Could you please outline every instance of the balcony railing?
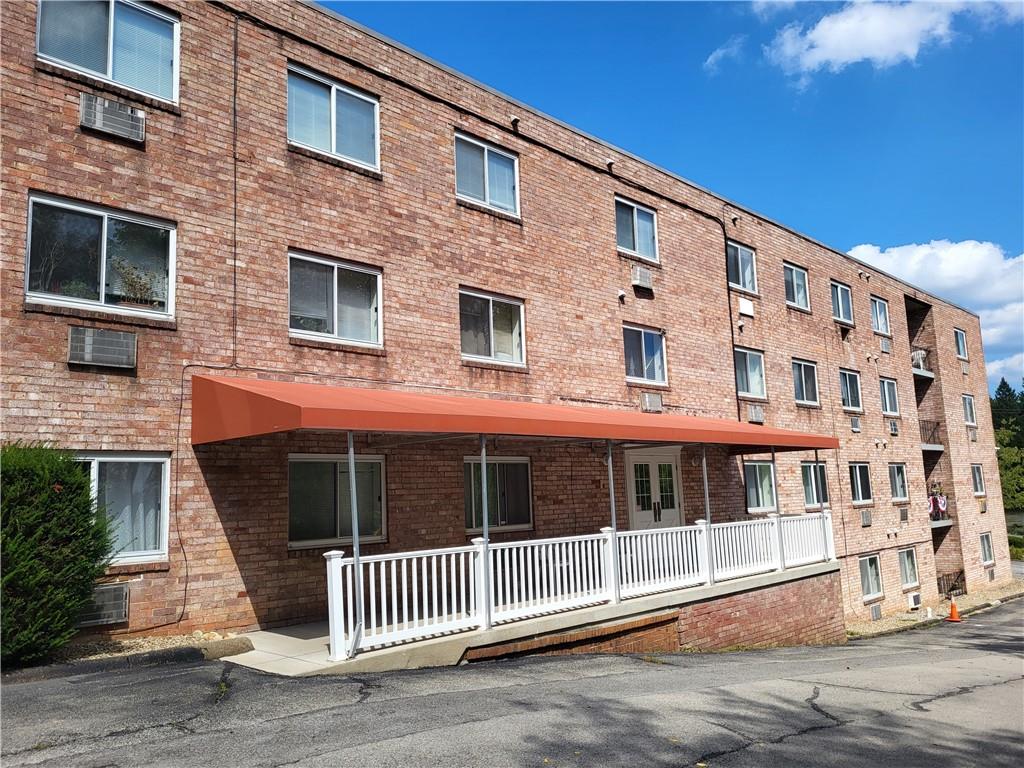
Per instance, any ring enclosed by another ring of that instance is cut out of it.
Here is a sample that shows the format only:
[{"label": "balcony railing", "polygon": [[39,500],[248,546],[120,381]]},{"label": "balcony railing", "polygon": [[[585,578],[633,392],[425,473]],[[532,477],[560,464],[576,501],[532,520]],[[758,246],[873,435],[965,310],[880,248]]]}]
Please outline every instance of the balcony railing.
[{"label": "balcony railing", "polygon": [[916,371],[921,371],[931,373],[931,369],[929,365],[929,359],[930,350],[919,347],[913,347],[911,354],[912,368]]},{"label": "balcony railing", "polygon": [[359,651],[504,623],[667,591],[687,588],[835,559],[830,512],[781,517],[777,515],[731,523],[619,532],[606,527],[598,534],[491,544],[475,538],[471,546],[362,557],[358,571],[340,550],[326,553],[331,660],[350,658]]},{"label": "balcony railing", "polygon": [[919,420],[921,439],[922,444],[935,445],[944,445],[941,432],[941,422],[921,419]]}]

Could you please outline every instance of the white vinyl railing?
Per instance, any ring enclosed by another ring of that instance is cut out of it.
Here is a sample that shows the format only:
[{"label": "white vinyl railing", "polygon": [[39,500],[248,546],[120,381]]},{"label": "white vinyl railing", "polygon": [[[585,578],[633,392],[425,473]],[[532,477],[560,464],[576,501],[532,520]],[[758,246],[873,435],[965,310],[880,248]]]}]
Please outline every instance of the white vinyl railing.
[{"label": "white vinyl railing", "polygon": [[361,650],[452,633],[661,592],[698,586],[835,559],[830,512],[826,512],[787,517],[773,515],[739,522],[637,531],[602,530],[600,534],[491,544],[475,538],[471,546],[362,557],[358,575],[352,560],[339,551],[327,552],[330,659],[348,659]]}]

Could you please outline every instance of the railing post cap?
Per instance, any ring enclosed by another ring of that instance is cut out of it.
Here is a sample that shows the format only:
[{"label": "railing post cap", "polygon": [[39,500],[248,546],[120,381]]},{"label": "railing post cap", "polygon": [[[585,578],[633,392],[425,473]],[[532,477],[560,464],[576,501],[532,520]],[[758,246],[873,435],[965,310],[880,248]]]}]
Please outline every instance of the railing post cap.
[{"label": "railing post cap", "polygon": [[780,516],[778,512],[771,512],[767,514],[768,519],[769,518],[779,518]]},{"label": "railing post cap", "polygon": [[604,534],[606,534],[611,533],[614,529],[609,526],[605,526],[605,527],[600,528],[600,532]]},{"label": "railing post cap", "polygon": [[700,519],[696,521],[696,525],[704,526],[708,525],[708,523],[706,519]]},{"label": "railing post cap", "polygon": [[471,544],[478,546],[484,545],[485,539],[482,537],[476,537],[471,540]]},{"label": "railing post cap", "polygon": [[340,559],[344,557],[344,550],[331,550],[323,554],[323,557],[328,560]]}]

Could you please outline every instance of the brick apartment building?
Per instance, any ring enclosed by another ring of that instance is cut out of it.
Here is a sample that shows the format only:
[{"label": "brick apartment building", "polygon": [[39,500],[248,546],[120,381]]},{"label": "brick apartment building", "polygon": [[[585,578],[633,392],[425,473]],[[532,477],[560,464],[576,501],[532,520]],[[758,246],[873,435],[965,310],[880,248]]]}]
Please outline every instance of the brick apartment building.
[{"label": "brick apartment building", "polygon": [[[644,394],[658,393],[664,412],[745,422],[837,438],[839,449],[822,452],[817,473],[809,450],[738,458],[718,446],[708,451],[713,521],[831,508],[846,616],[905,610],[912,592],[928,604],[956,582],[968,591],[1011,576],[978,317],[509,99],[322,9],[302,2],[44,2],[3,3],[2,205],[3,440],[43,440],[81,453],[101,499],[118,519],[120,551],[110,577],[131,582],[130,629],[163,632],[266,626],[316,618],[325,610],[324,550],[347,543],[343,434],[327,431],[274,432],[213,443],[192,439],[193,378],[302,382],[639,412]],[[419,443],[363,433],[357,439],[360,526],[366,553],[464,545],[480,526],[480,473],[472,437]],[[490,531],[494,541],[590,533],[607,524],[607,478],[601,445],[515,442],[498,437],[489,446],[499,507]],[[623,527],[690,524],[705,515],[699,449],[685,445],[631,450],[620,444],[613,455]],[[137,354],[128,368],[110,367],[85,348],[112,339],[82,334],[80,328],[123,331],[112,340]],[[144,142],[138,117],[90,95],[144,112]]]}]

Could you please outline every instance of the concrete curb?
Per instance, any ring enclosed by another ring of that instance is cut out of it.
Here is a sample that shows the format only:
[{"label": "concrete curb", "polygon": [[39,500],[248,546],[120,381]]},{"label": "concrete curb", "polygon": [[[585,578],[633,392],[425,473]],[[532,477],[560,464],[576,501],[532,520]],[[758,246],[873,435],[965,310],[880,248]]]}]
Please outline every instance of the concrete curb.
[{"label": "concrete curb", "polygon": [[236,637],[215,641],[206,642],[196,646],[177,647],[111,657],[58,663],[12,670],[3,674],[3,684],[13,684],[86,674],[92,674],[147,667],[208,661],[253,650],[252,641],[245,637]]},{"label": "concrete curb", "polygon": [[[847,642],[855,642],[877,638],[914,630],[930,628],[947,622],[944,617],[938,617],[931,620],[920,621],[909,625],[890,629],[871,634],[861,634],[847,637]],[[1003,604],[1010,601],[1024,597],[1024,591],[998,599],[994,602],[986,602],[960,612],[962,617]]]}]

